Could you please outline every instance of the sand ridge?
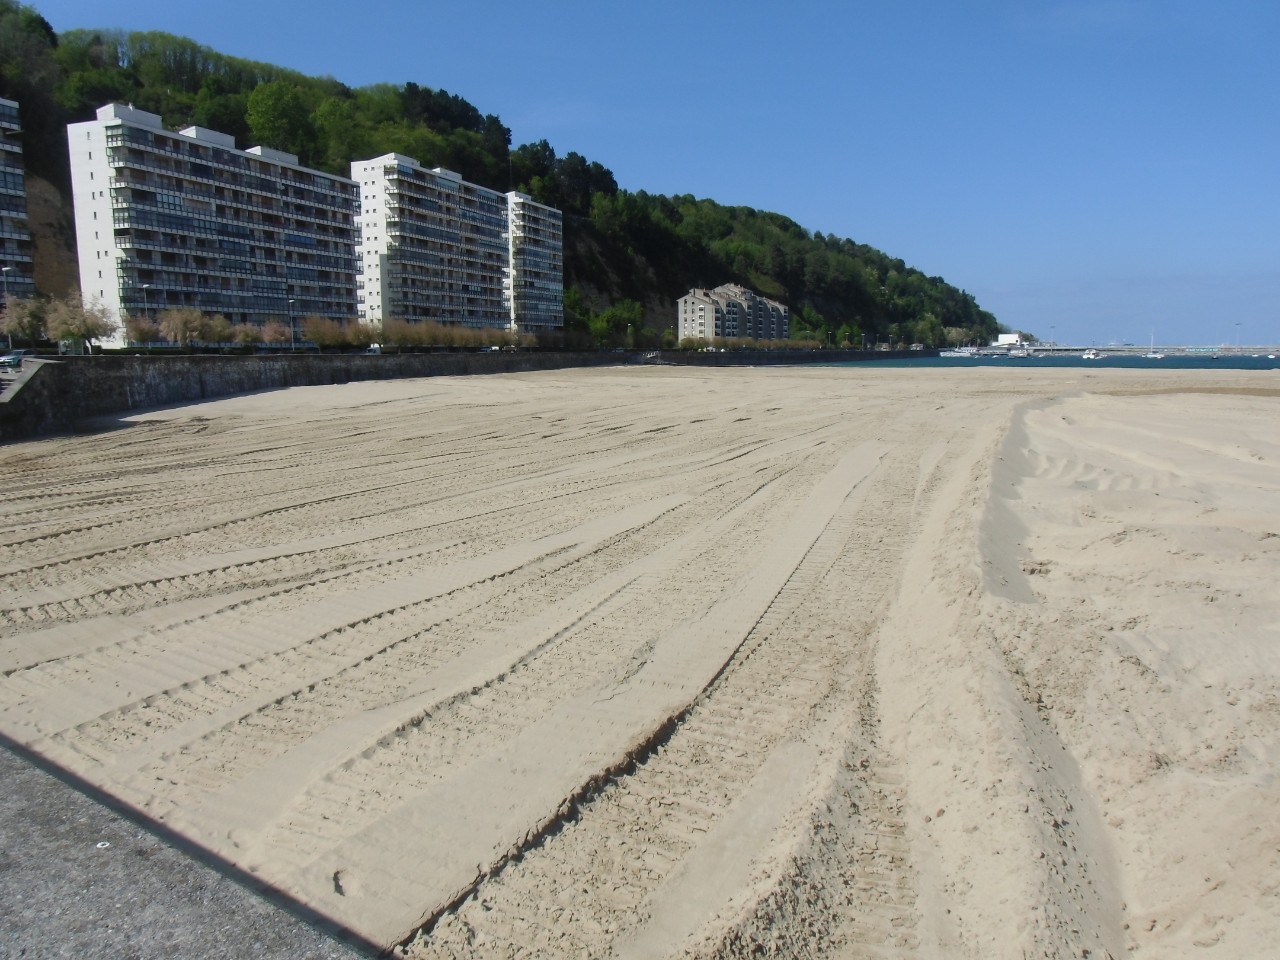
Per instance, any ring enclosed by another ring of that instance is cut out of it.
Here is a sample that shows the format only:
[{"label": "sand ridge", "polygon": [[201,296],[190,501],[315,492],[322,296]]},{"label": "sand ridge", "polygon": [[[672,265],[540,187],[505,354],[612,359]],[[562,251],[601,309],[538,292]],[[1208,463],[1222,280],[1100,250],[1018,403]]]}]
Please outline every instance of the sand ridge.
[{"label": "sand ridge", "polygon": [[1276,616],[1268,587],[1278,572],[1273,383],[1262,373],[1023,370],[898,371],[863,367],[784,370],[613,369],[302,388],[142,414],[124,429],[0,448],[0,669],[0,730],[375,944],[414,956],[863,956],[1180,955],[1220,944],[1234,956],[1261,955],[1280,927],[1267,879],[1275,870]]}]

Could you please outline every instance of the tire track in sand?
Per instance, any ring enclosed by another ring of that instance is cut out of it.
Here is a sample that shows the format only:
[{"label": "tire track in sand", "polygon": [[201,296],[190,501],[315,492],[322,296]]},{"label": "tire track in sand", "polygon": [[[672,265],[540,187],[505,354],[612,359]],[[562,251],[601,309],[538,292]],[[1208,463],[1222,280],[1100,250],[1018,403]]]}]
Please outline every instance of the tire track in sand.
[{"label": "tire track in sand", "polygon": [[[658,957],[690,950],[709,956],[753,956],[762,944],[784,955],[839,955],[839,949],[874,944],[873,950],[913,945],[914,889],[906,859],[896,775],[878,751],[871,636],[907,541],[915,479],[909,454],[898,451],[838,511],[725,670],[637,765],[609,781],[542,841],[486,881],[407,946],[406,954],[418,959],[483,955],[499,957]],[[854,611],[815,624],[803,614],[814,598],[856,584],[863,601]],[[835,756],[819,757],[813,744],[845,743]],[[770,850],[790,850],[782,862],[769,862]],[[816,777],[824,786],[809,795],[803,785]],[[703,930],[708,916],[721,919]]]},{"label": "tire track in sand", "polygon": [[403,938],[473,889],[479,875],[488,875],[562,818],[565,805],[608,772],[621,768],[693,701],[747,638],[850,493],[874,469],[880,450],[862,447],[847,455],[814,489],[804,505],[774,532],[772,554],[742,578],[697,621],[665,633],[639,668],[621,680],[596,687],[566,701],[512,736],[497,752],[472,760],[435,788],[429,787],[286,877],[263,876],[305,891],[327,914],[374,942],[389,945]]}]

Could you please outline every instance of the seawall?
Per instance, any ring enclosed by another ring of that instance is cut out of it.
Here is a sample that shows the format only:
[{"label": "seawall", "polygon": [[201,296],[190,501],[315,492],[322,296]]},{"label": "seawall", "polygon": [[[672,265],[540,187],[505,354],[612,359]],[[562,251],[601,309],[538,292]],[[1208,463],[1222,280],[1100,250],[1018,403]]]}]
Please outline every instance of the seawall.
[{"label": "seawall", "polygon": [[0,441],[73,431],[85,419],[258,391],[300,386],[336,384],[359,381],[453,375],[490,374],[615,364],[629,359],[605,353],[502,353],[494,352],[367,355],[307,354],[232,356],[209,355],[171,356],[110,355],[27,361],[20,376],[0,398]]},{"label": "seawall", "polygon": [[116,354],[27,361],[20,376],[0,397],[0,442],[73,431],[86,419],[270,389],[386,379],[503,373],[649,362],[716,367],[782,365],[892,359],[921,353],[824,350],[820,351],[632,352],[479,352],[471,353],[212,355],[157,356]]}]

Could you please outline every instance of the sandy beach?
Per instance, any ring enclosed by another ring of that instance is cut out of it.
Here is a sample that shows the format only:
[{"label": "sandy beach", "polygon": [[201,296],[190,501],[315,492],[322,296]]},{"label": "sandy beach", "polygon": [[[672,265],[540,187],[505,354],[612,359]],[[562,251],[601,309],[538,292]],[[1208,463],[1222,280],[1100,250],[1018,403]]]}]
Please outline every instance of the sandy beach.
[{"label": "sandy beach", "polygon": [[0,446],[0,732],[371,943],[411,957],[1268,957],[1280,939],[1280,387],[1276,372],[1000,368],[905,370],[866,366],[801,369],[614,368],[293,388],[140,414],[101,432]]}]

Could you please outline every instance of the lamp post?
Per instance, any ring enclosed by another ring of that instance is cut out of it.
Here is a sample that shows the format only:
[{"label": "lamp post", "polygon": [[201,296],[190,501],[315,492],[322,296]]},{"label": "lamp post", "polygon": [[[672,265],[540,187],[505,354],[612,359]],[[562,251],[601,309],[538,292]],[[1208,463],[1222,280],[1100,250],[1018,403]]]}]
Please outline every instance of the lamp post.
[{"label": "lamp post", "polygon": [[[9,292],[8,291],[8,274],[14,268],[11,266],[0,267],[0,272],[3,276],[3,281],[4,299],[3,303],[5,315],[7,320]],[[12,339],[12,334],[6,330],[6,334],[8,342],[8,349],[10,353],[13,350]]]},{"label": "lamp post", "polygon": [[291,336],[291,351],[296,351],[296,333],[293,308],[295,301],[294,299],[288,299],[289,324]]}]

